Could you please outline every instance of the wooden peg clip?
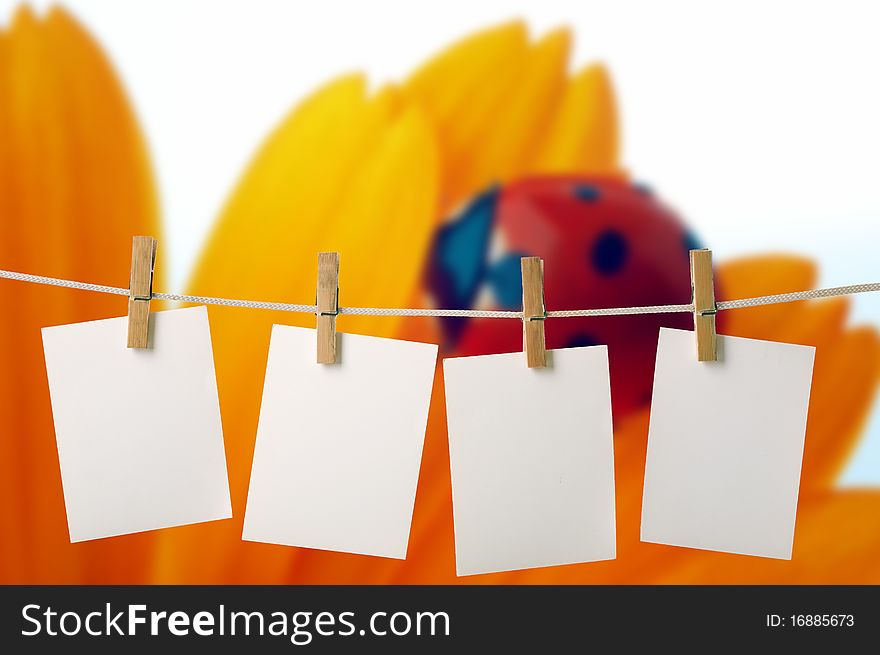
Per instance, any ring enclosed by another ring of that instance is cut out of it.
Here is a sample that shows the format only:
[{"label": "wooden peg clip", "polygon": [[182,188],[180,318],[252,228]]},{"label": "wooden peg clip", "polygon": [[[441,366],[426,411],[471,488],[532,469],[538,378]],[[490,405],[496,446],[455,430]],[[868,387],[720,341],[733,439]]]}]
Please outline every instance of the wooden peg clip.
[{"label": "wooden peg clip", "polygon": [[691,277],[694,311],[694,321],[698,361],[716,361],[716,308],[711,250],[706,249],[690,250]]},{"label": "wooden peg clip", "polygon": [[127,347],[142,349],[147,348],[149,343],[149,309],[152,292],[153,273],[158,242],[153,237],[143,236],[134,236],[133,240],[130,279],[130,290],[128,306],[128,324]]},{"label": "wooden peg clip", "polygon": [[339,252],[323,252],[318,254],[317,305],[317,364],[335,364],[337,360],[337,344],[336,319],[338,312],[338,286]]},{"label": "wooden peg clip", "polygon": [[523,257],[521,261],[523,296],[523,320],[524,348],[529,368],[542,368],[547,366],[544,323],[546,316],[544,300],[543,260],[537,257]]}]

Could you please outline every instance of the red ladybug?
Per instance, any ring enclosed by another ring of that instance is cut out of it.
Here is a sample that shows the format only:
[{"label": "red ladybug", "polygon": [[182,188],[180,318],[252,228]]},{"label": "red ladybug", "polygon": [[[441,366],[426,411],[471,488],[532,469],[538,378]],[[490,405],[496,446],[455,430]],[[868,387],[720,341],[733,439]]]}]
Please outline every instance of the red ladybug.
[{"label": "red ladybug", "polygon": [[[545,177],[528,179],[486,191],[436,233],[426,281],[437,307],[521,310],[522,295],[520,257],[538,256],[544,259],[546,310],[576,309],[688,303],[690,299],[689,249],[701,247],[679,218],[644,187],[620,178]],[[693,329],[692,317],[687,314],[655,314],[651,315],[549,319],[545,325],[548,349],[603,344],[609,348],[613,408],[617,416],[649,402],[659,326]],[[522,325],[516,321],[499,319],[443,319],[444,355],[463,356],[518,351],[522,349]]]}]

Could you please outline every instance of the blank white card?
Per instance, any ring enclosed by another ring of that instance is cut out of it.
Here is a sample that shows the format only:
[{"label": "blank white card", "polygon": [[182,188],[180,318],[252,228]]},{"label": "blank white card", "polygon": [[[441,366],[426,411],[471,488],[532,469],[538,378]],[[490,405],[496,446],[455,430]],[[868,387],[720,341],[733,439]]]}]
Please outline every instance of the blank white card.
[{"label": "blank white card", "polygon": [[150,314],[151,349],[126,348],[127,317],[44,328],[42,334],[70,539],[74,542],[231,517],[231,507],[211,341],[206,307],[197,307]]},{"label": "blank white card", "polygon": [[457,575],[466,575],[613,559],[616,553],[613,442],[608,358],[605,345],[548,351],[552,366],[544,369],[528,369],[523,353],[445,359],[444,364],[452,486]]},{"label": "blank white card", "polygon": [[694,332],[662,328],[659,337],[649,431],[642,514],[641,540],[649,542],[781,559],[791,559],[801,467],[815,348],[718,335],[719,362],[697,362]]},{"label": "blank white card", "polygon": [[243,532],[244,540],[403,559],[406,554],[437,355],[437,345],[339,333],[339,361],[335,364],[316,364],[316,330],[274,325],[272,332]]}]

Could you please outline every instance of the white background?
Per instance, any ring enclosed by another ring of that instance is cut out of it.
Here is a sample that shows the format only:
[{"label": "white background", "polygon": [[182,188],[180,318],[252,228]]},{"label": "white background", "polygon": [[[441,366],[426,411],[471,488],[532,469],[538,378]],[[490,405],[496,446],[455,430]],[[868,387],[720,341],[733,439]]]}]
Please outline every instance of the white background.
[{"label": "white background", "polygon": [[[600,59],[609,64],[621,103],[625,165],[683,213],[720,258],[772,249],[808,254],[821,261],[823,286],[880,280],[876,251],[880,227],[880,47],[880,5],[867,2],[749,2],[728,3],[547,0],[528,2],[509,0],[430,3],[395,0],[298,2],[277,0],[223,1],[72,0],[65,3],[102,43],[125,82],[148,138],[159,183],[171,270],[169,291],[181,291],[203,238],[255,148],[293,104],[340,72],[366,70],[375,84],[401,79],[427,57],[469,32],[513,18],[526,18],[535,35],[562,24],[574,28],[573,66]],[[880,481],[880,420],[875,420],[871,440],[846,479]],[[856,319],[878,322],[880,297],[855,299]],[[0,0],[0,21],[5,22],[17,2]]]}]

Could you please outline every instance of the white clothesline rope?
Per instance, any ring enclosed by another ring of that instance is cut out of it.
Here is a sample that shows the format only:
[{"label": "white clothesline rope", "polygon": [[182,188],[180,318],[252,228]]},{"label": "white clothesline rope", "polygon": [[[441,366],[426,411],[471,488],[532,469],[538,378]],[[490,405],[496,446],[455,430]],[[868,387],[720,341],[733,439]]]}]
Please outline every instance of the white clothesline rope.
[{"label": "white clothesline rope", "polygon": [[[718,311],[880,291],[880,282],[877,282],[725,301],[716,302],[716,307]],[[522,311],[498,311],[490,310],[339,307],[339,315],[455,317],[523,319]],[[297,304],[233,299],[165,293],[152,293],[154,299],[188,303],[303,313],[316,313],[317,307],[313,304]],[[695,310],[692,303],[687,304],[550,311],[546,313],[547,318],[586,317],[670,313],[691,313]],[[0,278],[45,285],[109,294],[129,296],[129,289],[48,277],[4,270],[0,270]]]}]

